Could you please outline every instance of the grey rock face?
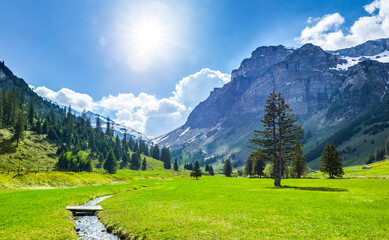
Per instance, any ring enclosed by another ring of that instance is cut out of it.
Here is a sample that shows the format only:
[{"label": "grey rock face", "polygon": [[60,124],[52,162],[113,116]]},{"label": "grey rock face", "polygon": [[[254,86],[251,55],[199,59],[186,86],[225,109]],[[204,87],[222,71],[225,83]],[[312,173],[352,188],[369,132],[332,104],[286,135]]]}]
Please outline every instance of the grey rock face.
[{"label": "grey rock face", "polygon": [[283,61],[285,58],[287,56],[293,52],[293,49],[288,49],[281,45],[277,46],[259,47],[252,53],[251,57],[243,60],[239,69],[233,70],[232,73],[232,79],[240,75],[241,76],[250,77],[254,77],[258,76],[262,74],[270,67],[275,63]]},{"label": "grey rock face", "polygon": [[344,49],[333,51],[332,52],[332,53],[341,55],[342,56],[356,57],[363,56],[373,56],[381,53],[385,51],[385,50],[389,50],[389,39],[377,39],[379,40],[374,40],[368,41],[365,43],[358,45],[354,47]]}]

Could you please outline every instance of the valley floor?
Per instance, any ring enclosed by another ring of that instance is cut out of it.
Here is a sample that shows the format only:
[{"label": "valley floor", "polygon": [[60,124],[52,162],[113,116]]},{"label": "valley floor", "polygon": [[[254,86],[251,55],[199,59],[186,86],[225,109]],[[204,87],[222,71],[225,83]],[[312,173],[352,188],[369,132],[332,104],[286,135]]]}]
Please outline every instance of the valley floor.
[{"label": "valley floor", "polygon": [[[101,203],[104,209],[99,215],[102,221],[128,237],[152,239],[330,239],[387,239],[389,230],[389,180],[383,179],[282,179],[283,188],[274,188],[272,179],[260,179],[213,177],[202,177],[198,180],[184,176],[159,177],[150,175],[146,178],[139,178],[127,184],[82,187],[58,189],[30,190],[0,190],[0,239],[77,239],[69,212],[64,209],[69,204],[80,204],[98,196],[115,193],[115,195]],[[124,170],[120,175],[127,175]]]}]

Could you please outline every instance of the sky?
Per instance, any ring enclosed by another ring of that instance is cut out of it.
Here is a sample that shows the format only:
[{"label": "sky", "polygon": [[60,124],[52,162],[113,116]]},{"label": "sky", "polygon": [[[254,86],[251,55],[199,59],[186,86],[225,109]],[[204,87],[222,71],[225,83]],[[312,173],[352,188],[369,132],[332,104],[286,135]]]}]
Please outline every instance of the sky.
[{"label": "sky", "polygon": [[353,46],[371,39],[389,37],[389,0],[329,0],[325,1],[297,0],[248,1],[208,0],[127,1],[121,0],[110,1],[106,0],[25,0],[1,0],[0,5],[0,59],[18,76],[23,78],[39,95],[65,106],[70,105],[77,111],[88,110],[103,115],[152,137],[166,133],[184,124],[188,116],[195,106],[206,99],[214,88],[222,86],[230,81],[230,73],[259,46],[280,44],[290,47],[298,47],[305,43],[310,42],[329,50]]}]

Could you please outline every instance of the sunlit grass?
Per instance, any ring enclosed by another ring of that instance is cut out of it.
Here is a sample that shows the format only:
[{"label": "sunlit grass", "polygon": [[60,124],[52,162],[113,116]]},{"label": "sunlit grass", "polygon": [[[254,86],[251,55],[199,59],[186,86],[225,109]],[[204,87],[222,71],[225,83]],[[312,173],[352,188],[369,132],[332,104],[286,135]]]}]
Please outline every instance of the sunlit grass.
[{"label": "sunlit grass", "polygon": [[103,206],[106,210],[99,214],[106,224],[115,226],[133,237],[147,237],[147,239],[286,239],[385,239],[389,230],[389,180],[361,179],[287,179],[281,180],[285,188],[274,188],[272,179],[257,179],[214,177],[203,177],[198,181],[188,178],[177,178],[171,181],[139,180],[138,183],[155,186],[138,191],[121,193],[103,202]]}]

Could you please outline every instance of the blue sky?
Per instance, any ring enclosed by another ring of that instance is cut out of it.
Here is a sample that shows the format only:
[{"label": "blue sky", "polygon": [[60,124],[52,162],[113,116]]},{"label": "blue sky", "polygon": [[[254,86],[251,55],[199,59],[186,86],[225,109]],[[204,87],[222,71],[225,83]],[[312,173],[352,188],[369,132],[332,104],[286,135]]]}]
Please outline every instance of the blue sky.
[{"label": "blue sky", "polygon": [[[329,14],[339,13],[324,32],[342,30],[346,36],[350,28],[360,17],[378,14],[379,6],[369,12],[363,7],[374,1],[343,0],[317,1],[308,0],[238,1],[195,0],[191,1],[174,0],[168,1],[119,1],[45,0],[25,1],[3,0],[0,4],[0,57],[13,72],[35,87],[44,86],[40,94],[64,104],[71,103],[77,107],[109,115],[121,122],[144,132],[148,135],[156,136],[173,129],[183,123],[192,108],[199,102],[204,100],[213,87],[220,86],[228,82],[228,76],[255,48],[264,45],[282,45],[298,47],[304,42],[311,41],[319,43],[323,35],[317,35],[317,29],[308,29],[308,37],[298,39],[306,26],[315,26]],[[158,38],[157,42],[149,42],[143,38],[139,38],[139,30],[146,27],[158,32],[158,36],[151,34],[149,38]],[[181,87],[204,92],[196,99],[187,99],[191,92],[181,91]],[[94,104],[84,102],[78,106],[74,99],[80,97]],[[206,89],[192,88],[192,84],[198,79],[197,85],[205,85]],[[141,109],[145,101],[153,102],[148,109]],[[149,45],[143,50],[144,44],[138,41],[146,41]],[[352,45],[360,40],[347,40]],[[121,107],[109,108],[116,104]],[[134,101],[132,105],[126,101]]]}]

